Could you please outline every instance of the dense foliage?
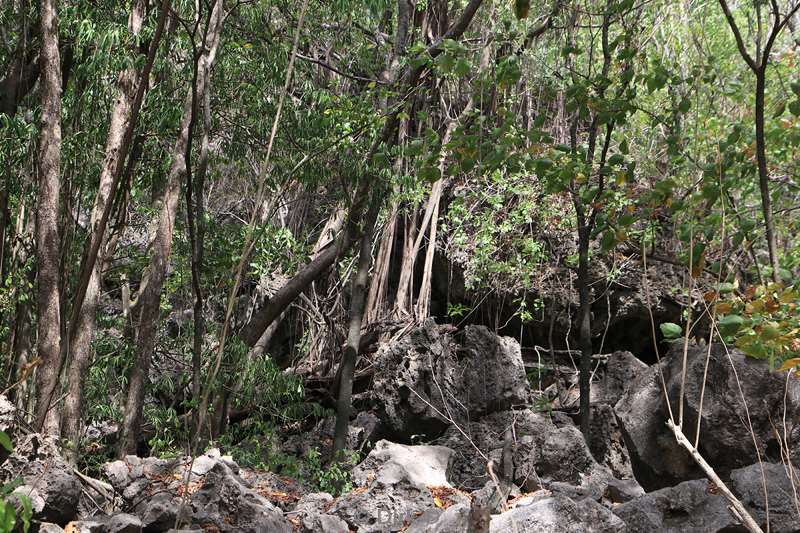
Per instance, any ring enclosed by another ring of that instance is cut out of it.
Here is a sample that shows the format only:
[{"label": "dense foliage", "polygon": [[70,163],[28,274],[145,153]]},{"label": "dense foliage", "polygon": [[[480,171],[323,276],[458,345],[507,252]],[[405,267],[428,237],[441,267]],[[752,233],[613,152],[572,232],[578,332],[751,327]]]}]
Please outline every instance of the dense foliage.
[{"label": "dense foliage", "polygon": [[[434,316],[440,321],[484,323],[524,339],[522,344],[580,348],[586,431],[591,355],[603,349],[612,318],[607,295],[631,270],[642,291],[673,297],[681,312],[652,319],[653,342],[694,336],[726,342],[786,372],[800,364],[800,216],[800,18],[796,1],[557,0],[553,2],[437,0],[186,2],[4,1],[0,6],[0,336],[3,386],[31,416],[31,423],[60,434],[77,462],[92,469],[111,452],[92,438],[112,423],[122,432],[117,454],[138,449],[164,455],[182,453],[212,441],[234,450],[244,464],[305,474],[324,488],[346,485],[346,475],[315,450],[300,459],[279,454],[270,439],[284,429],[310,426],[337,409],[345,431],[354,382],[370,365],[364,339]],[[40,23],[47,4],[56,7],[60,116],[52,117],[43,106],[47,75],[41,59],[48,31]],[[48,175],[56,181],[55,248],[37,238],[47,221],[43,180]],[[60,124],[60,168],[43,166],[41,131]],[[660,285],[658,264],[680,267],[681,277]],[[61,313],[43,315],[42,293],[50,287]],[[44,347],[45,332],[55,332],[60,348]],[[42,276],[46,263],[55,266],[57,280]],[[44,370],[55,376],[50,393]],[[597,319],[608,304],[607,324]]]}]

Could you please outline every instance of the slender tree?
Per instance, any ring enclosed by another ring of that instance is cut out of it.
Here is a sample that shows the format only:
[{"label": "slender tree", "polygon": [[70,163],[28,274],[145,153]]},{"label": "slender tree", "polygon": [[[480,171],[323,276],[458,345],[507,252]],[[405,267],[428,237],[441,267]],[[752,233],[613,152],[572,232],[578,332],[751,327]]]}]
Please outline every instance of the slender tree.
[{"label": "slender tree", "polygon": [[751,55],[747,48],[741,31],[726,0],[718,0],[735,39],[739,53],[756,78],[754,109],[755,113],[756,147],[757,168],[761,201],[761,207],[773,281],[778,282],[780,278],[780,267],[777,238],[770,192],[770,175],[766,152],[765,125],[765,100],[767,72],[773,47],[778,37],[786,25],[790,23],[800,7],[800,1],[789,7],[786,15],[782,16],[777,0],[771,0],[769,5],[772,20],[766,40],[762,42],[761,2],[755,1],[758,30],[755,54]]},{"label": "slender tree", "polygon": [[154,237],[151,248],[151,256],[146,278],[137,300],[137,314],[136,359],[130,374],[118,452],[120,456],[135,452],[141,424],[144,395],[156,339],[156,327],[159,317],[162,288],[166,278],[172,246],[180,190],[186,174],[186,154],[197,102],[204,100],[204,92],[208,86],[207,81],[216,57],[224,19],[223,0],[218,0],[213,4],[196,64],[195,78],[186,95],[179,131],[172,149],[172,159],[167,185],[162,198]]},{"label": "slender tree", "polygon": [[[87,238],[88,244],[99,237],[101,244],[91,272],[82,304],[75,314],[74,330],[69,332],[67,356],[70,362],[67,368],[67,381],[69,386],[65,395],[62,413],[62,436],[74,445],[70,448],[76,453],[78,449],[76,445],[80,434],[85,378],[92,359],[91,344],[94,332],[97,309],[100,299],[103,266],[105,257],[105,247],[100,228],[106,204],[110,202],[115,180],[115,172],[120,165],[119,160],[129,151],[125,143],[130,143],[130,135],[126,132],[133,127],[134,105],[141,105],[141,99],[137,103],[136,94],[141,81],[136,70],[130,66],[119,73],[117,84],[118,94],[111,112],[105,148],[105,154],[90,220],[90,232]],[[140,33],[146,13],[146,0],[136,0],[132,5],[127,27],[135,41]],[[161,31],[156,31],[155,38],[159,38]],[[137,53],[134,45],[131,52]]]},{"label": "slender tree", "polygon": [[37,378],[37,398],[35,426],[38,430],[56,434],[59,430],[59,420],[56,412],[51,410],[58,381],[61,364],[60,337],[61,328],[60,273],[60,240],[58,222],[60,187],[61,141],[61,86],[62,80],[59,48],[57,0],[41,0],[40,9],[42,86],[40,91],[41,119],[38,160],[38,190],[36,216],[37,302],[38,312],[37,335],[37,349],[40,362]]}]

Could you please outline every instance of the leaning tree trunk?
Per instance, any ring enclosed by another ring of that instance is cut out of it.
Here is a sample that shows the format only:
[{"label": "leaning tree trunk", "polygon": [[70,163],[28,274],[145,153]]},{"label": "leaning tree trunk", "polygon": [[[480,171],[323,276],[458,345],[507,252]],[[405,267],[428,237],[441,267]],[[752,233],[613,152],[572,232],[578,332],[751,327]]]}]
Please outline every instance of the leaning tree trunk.
[{"label": "leaning tree trunk", "polygon": [[123,422],[118,450],[120,456],[135,452],[142,416],[145,386],[155,345],[156,324],[159,317],[161,292],[167,273],[173,238],[173,232],[180,190],[186,171],[186,154],[196,101],[202,101],[211,67],[215,59],[224,17],[222,1],[217,0],[209,20],[203,52],[198,60],[197,74],[185,100],[180,129],[172,151],[172,162],[167,185],[164,195],[153,242],[147,282],[138,299],[138,326],[136,359],[130,374]]},{"label": "leaning tree trunk", "polygon": [[60,247],[58,220],[60,181],[61,119],[61,74],[56,5],[56,0],[40,0],[41,48],[40,58],[42,73],[41,102],[42,127],[40,135],[38,161],[38,192],[36,216],[36,254],[38,283],[37,302],[38,311],[37,338],[38,357],[41,361],[37,376],[37,398],[35,428],[40,431],[57,434],[59,430],[57,412],[51,409],[58,382],[61,363],[60,340],[61,321],[59,257]]},{"label": "leaning tree trunk", "polygon": [[[74,445],[69,448],[73,454],[78,452],[77,442],[80,434],[84,384],[92,358],[91,344],[95,328],[96,313],[100,298],[102,267],[105,261],[104,252],[104,243],[101,243],[85,293],[83,304],[78,312],[76,330],[69,338],[69,350],[67,356],[72,359],[67,370],[67,379],[70,386],[66,393],[61,419],[62,423],[62,437]],[[105,155],[90,220],[91,230],[87,239],[90,243],[96,238],[106,204],[112,191],[115,170],[118,165],[118,159],[123,150],[126,129],[131,118],[137,86],[137,76],[134,68],[128,68],[119,73],[118,84],[119,94],[111,114],[105,149]],[[129,19],[129,29],[134,36],[139,34],[145,14],[146,4],[145,0],[135,0]]]}]

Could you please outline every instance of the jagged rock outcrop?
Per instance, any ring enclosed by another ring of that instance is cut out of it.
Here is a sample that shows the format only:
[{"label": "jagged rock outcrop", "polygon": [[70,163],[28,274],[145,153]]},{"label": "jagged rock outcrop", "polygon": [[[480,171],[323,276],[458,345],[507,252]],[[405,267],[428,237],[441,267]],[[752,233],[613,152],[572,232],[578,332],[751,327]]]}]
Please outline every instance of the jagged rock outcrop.
[{"label": "jagged rock outcrop", "polygon": [[153,458],[142,459],[132,456],[104,465],[104,472],[115,490],[121,494],[129,511],[140,519],[146,531],[155,533],[169,530],[177,523],[205,528],[212,527],[221,532],[258,532],[262,531],[291,532],[293,527],[284,517],[282,512],[264,496],[260,494],[239,476],[239,467],[229,458],[221,456],[218,451],[213,450],[193,461],[187,458],[164,460]]},{"label": "jagged rock outcrop", "polygon": [[330,494],[324,493],[312,493],[306,495],[299,500],[293,513],[294,516],[290,519],[300,533],[349,533],[350,529],[347,523],[339,517],[329,514],[328,511],[334,502],[334,498]]},{"label": "jagged rock outcrop", "polygon": [[608,467],[617,479],[633,479],[634,477],[630,456],[627,449],[619,422],[612,406],[604,403],[599,403],[591,406],[590,432],[589,447],[594,458],[601,464]]},{"label": "jagged rock outcrop", "polygon": [[461,533],[469,530],[469,526],[470,512],[471,508],[469,504],[464,503],[453,505],[444,510],[436,508],[430,509],[417,518],[406,531],[406,533]]},{"label": "jagged rock outcrop", "polygon": [[124,513],[120,513],[112,516],[94,516],[89,519],[71,522],[65,528],[68,533],[142,533],[143,525],[141,521],[138,517]]},{"label": "jagged rock outcrop", "polygon": [[459,428],[452,427],[436,442],[455,451],[452,480],[460,488],[471,491],[481,489],[490,479],[486,470],[487,460],[492,460],[496,465],[500,465],[507,429],[512,436],[511,449],[513,461],[513,482],[524,491],[532,492],[544,488],[564,492],[576,497],[591,496],[598,501],[602,496],[608,481],[614,477],[610,470],[596,461],[589,450],[581,433],[573,424],[558,427],[545,415],[526,409],[495,413]]},{"label": "jagged rock outcrop", "polygon": [[[762,463],[731,471],[729,487],[737,496],[757,522],[761,524],[764,531],[768,529],[774,533],[795,533],[800,530],[800,507],[794,494],[800,494],[800,473],[796,467],[792,467],[791,473],[785,464]],[[767,502],[769,511],[769,528],[766,527],[767,517]],[[767,499],[765,501],[765,484],[766,488]],[[790,476],[790,472],[794,479],[794,484]]]},{"label": "jagged rock outcrop", "polygon": [[708,481],[699,479],[681,483],[675,486],[658,490],[635,499],[616,508],[613,512],[624,521],[630,533],[649,533],[657,531],[661,533],[710,533],[722,531],[726,528],[738,525],[728,509],[728,501],[715,491]]},{"label": "jagged rock outcrop", "polygon": [[498,336],[481,326],[469,326],[457,335],[450,333],[451,328],[436,325],[430,318],[423,325],[397,341],[383,346],[379,350],[374,363],[376,369],[372,395],[380,418],[389,434],[400,440],[409,440],[414,436],[432,438],[440,436],[454,421],[460,423],[529,402],[530,393],[519,344],[511,338]]},{"label": "jagged rock outcrop", "polygon": [[546,415],[526,409],[518,411],[505,411],[492,414],[464,425],[460,428],[450,427],[442,437],[436,440],[437,444],[451,448],[455,453],[452,474],[452,482],[460,488],[470,491],[480,489],[490,480],[486,468],[487,458],[500,465],[506,430],[510,428],[516,440],[512,449],[515,468],[514,478],[519,485],[532,488],[538,485],[535,456],[542,450],[547,435],[557,429]]},{"label": "jagged rock outcrop", "polygon": [[536,500],[528,505],[518,506],[507,512],[492,517],[490,528],[490,533],[504,533],[512,531],[546,533],[622,533],[625,529],[625,524],[605,507],[590,500],[584,500],[577,502],[563,496],[554,496]]},{"label": "jagged rock outcrop", "polygon": [[[701,479],[685,482],[649,493],[617,507],[613,510],[626,524],[630,533],[648,533],[656,531],[666,533],[725,533],[747,531],[730,510],[730,503],[711,482]],[[756,464],[732,471],[728,486],[739,499],[763,530],[775,533],[794,533],[800,530],[800,515],[794,495],[800,479],[796,479],[796,485],[793,489],[784,464],[763,463],[764,474],[762,478],[762,465]],[[769,529],[767,525],[767,517],[764,490],[765,479],[769,505]]]},{"label": "jagged rock outcrop", "polygon": [[16,441],[14,451],[3,464],[1,473],[2,481],[7,483],[18,478],[22,479],[22,484],[14,490],[14,494],[26,497],[31,501],[33,520],[63,525],[76,518],[81,497],[82,485],[72,467],[62,458],[55,438],[34,433],[22,437]]},{"label": "jagged rock outcrop", "polygon": [[[783,419],[785,386],[787,424],[791,428],[800,427],[800,380],[786,380],[785,376],[771,371],[766,362],[753,359],[734,349],[715,344],[711,346],[702,410],[699,449],[704,458],[725,478],[732,470],[757,462],[760,457],[769,460],[780,460],[773,422]],[[665,423],[668,417],[661,378],[663,374],[673,411],[677,410],[681,378],[682,346],[677,342],[660,365],[655,365],[636,379],[615,406],[615,411],[620,422],[636,476],[645,488],[652,490],[702,476],[691,457],[679,447]],[[697,424],[708,346],[692,345],[688,349],[684,412],[684,430],[689,441],[694,441]],[[790,431],[788,448],[795,448],[800,436]],[[748,423],[749,419],[758,447],[758,455]]]},{"label": "jagged rock outcrop", "polygon": [[599,382],[592,384],[591,393],[592,403],[602,402],[614,406],[638,377],[647,372],[649,367],[630,352],[624,351],[617,351],[608,355],[605,361],[603,376]]},{"label": "jagged rock outcrop", "polygon": [[468,502],[468,497],[451,486],[448,475],[452,466],[453,450],[440,446],[408,446],[380,440],[366,459],[353,470],[353,483],[356,488],[338,499],[329,510],[329,514],[335,514],[361,533],[400,531],[414,520],[418,514],[437,505],[437,498],[442,506]]}]

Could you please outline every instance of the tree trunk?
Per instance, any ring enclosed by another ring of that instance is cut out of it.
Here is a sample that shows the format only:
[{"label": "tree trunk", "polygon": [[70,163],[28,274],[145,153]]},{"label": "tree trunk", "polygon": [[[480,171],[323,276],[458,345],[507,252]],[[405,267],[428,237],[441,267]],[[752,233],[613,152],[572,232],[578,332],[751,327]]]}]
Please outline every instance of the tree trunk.
[{"label": "tree trunk", "polygon": [[341,365],[334,439],[333,448],[333,460],[340,459],[339,453],[346,449],[351,405],[354,372],[361,339],[361,331],[369,280],[369,271],[372,260],[372,239],[381,204],[379,194],[375,194],[364,224],[359,255],[358,268],[351,288],[350,317],[347,342],[343,351]]},{"label": "tree trunk", "polygon": [[204,97],[206,82],[215,58],[223,20],[222,0],[216,0],[209,21],[203,53],[198,60],[195,86],[190,87],[185,101],[180,129],[172,151],[172,162],[167,185],[164,195],[153,242],[147,284],[138,298],[139,320],[137,338],[136,360],[129,376],[128,390],[118,452],[119,457],[135,451],[141,424],[145,384],[148,376],[151,359],[155,346],[156,324],[159,317],[161,292],[167,273],[173,238],[173,232],[180,189],[186,170],[186,154],[194,112],[195,94],[200,99]]},{"label": "tree trunk", "polygon": [[757,164],[763,216],[765,225],[765,230],[773,281],[778,282],[780,278],[777,240],[772,213],[769,185],[769,173],[766,156],[765,127],[765,110],[766,60],[765,65],[756,71],[756,86],[755,103],[756,149]]},{"label": "tree trunk", "polygon": [[590,233],[586,223],[585,217],[579,216],[579,260],[577,281],[579,297],[579,344],[581,353],[579,382],[580,398],[580,429],[588,443],[590,436],[590,399],[592,347],[591,332],[591,304],[589,272],[589,253]]},{"label": "tree trunk", "polygon": [[5,114],[12,117],[16,112],[22,99],[32,90],[40,74],[40,60],[34,50],[22,50],[18,57],[13,60],[8,73],[0,82],[0,114]]},{"label": "tree trunk", "polygon": [[42,125],[39,143],[38,166],[38,192],[36,218],[36,252],[38,287],[37,298],[38,315],[37,332],[37,344],[38,356],[41,361],[37,375],[37,397],[35,430],[58,435],[58,420],[57,411],[51,408],[57,387],[61,364],[60,335],[61,324],[59,287],[60,283],[59,261],[60,245],[58,221],[60,182],[61,118],[61,73],[56,6],[56,0],[40,0],[42,90],[41,101]]},{"label": "tree trunk", "polygon": [[[203,134],[201,142],[200,157],[194,183],[188,173],[186,192],[187,226],[191,248],[191,261],[192,287],[195,299],[193,310],[193,323],[192,382],[192,398],[194,407],[199,405],[201,399],[202,363],[202,356],[203,340],[205,332],[204,308],[201,275],[204,257],[205,213],[204,195],[205,181],[208,163],[209,141],[209,133],[211,126],[210,103],[210,88],[207,80],[202,106],[203,114]],[[199,410],[194,410],[192,422],[192,427],[197,427]]]},{"label": "tree trunk", "polygon": [[239,336],[248,347],[254,347],[261,336],[277,317],[313,282],[326,272],[334,263],[339,254],[347,248],[337,240],[337,244],[329,246],[318,254],[312,261],[302,268],[282,287],[276,292],[262,308],[257,311],[243,329]]},{"label": "tree trunk", "polygon": [[[67,373],[69,387],[65,397],[62,415],[62,437],[73,445],[69,449],[77,454],[80,434],[84,383],[92,358],[91,344],[95,328],[96,313],[100,298],[102,278],[102,267],[105,262],[104,251],[104,243],[101,243],[91,274],[82,305],[78,313],[75,332],[69,336],[69,350],[67,356],[72,358]],[[112,111],[106,140],[105,155],[90,220],[91,229],[87,239],[89,243],[96,238],[105,206],[112,192],[114,174],[125,138],[125,132],[131,116],[137,86],[135,69],[127,68],[118,75],[118,86],[119,94]],[[134,36],[140,33],[147,3],[143,0],[138,0],[134,3],[129,19],[129,29]]]}]

